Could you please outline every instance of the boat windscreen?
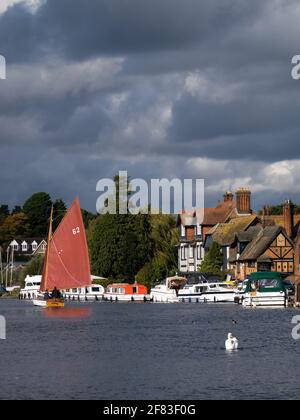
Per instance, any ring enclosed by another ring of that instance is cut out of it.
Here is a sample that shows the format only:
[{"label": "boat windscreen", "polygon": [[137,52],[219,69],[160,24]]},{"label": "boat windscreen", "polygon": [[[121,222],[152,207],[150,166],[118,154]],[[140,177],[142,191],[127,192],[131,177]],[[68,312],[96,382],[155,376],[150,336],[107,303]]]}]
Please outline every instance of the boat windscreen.
[{"label": "boat windscreen", "polygon": [[274,289],[282,289],[282,282],[280,279],[276,278],[268,278],[264,279],[254,280],[250,282],[249,282],[248,286],[250,289],[250,291]]}]

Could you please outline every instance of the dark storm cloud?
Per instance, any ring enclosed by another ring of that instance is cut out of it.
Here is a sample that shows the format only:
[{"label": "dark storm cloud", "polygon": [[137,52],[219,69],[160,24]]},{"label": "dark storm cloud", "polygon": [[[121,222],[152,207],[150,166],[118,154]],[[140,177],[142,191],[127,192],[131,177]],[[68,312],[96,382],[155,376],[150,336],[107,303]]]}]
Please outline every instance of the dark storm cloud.
[{"label": "dark storm cloud", "polygon": [[55,51],[63,53],[73,59],[83,59],[102,54],[118,54],[139,53],[143,54],[150,51],[177,50],[200,42],[204,43],[211,37],[215,38],[222,37],[225,31],[244,22],[250,22],[260,11],[264,7],[261,1],[255,0],[250,3],[246,0],[213,0],[209,1],[189,0],[154,0],[150,1],[130,0],[49,0],[41,6],[36,15],[31,14],[22,4],[18,4],[8,10],[0,19],[0,49],[4,50],[10,60],[20,61],[39,56],[43,53]]},{"label": "dark storm cloud", "polygon": [[89,208],[93,209],[96,198],[95,185],[99,178],[113,175],[120,169],[128,169],[134,177],[203,177],[207,179],[207,194],[211,201],[224,189],[235,188],[237,182],[252,186],[257,195],[257,204],[268,195],[272,201],[281,186],[295,195],[300,192],[292,186],[300,184],[298,164],[292,161],[300,158],[299,135],[300,84],[290,79],[291,57],[299,52],[300,26],[300,5],[296,0],[210,0],[47,0],[34,14],[22,3],[16,4],[0,16],[0,53],[6,56],[8,63],[8,79],[0,85],[0,177],[3,182],[2,197],[14,205],[35,190],[48,190],[55,196],[62,196],[69,200],[79,192]]}]

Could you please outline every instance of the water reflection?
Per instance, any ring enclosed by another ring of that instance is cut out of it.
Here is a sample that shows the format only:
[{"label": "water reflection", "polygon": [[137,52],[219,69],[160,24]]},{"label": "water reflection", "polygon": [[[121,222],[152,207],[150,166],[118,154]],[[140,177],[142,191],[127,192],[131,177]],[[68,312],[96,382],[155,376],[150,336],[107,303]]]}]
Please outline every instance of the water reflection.
[{"label": "water reflection", "polygon": [[47,308],[44,312],[43,310],[43,315],[47,318],[63,318],[82,319],[91,317],[92,313],[92,308],[88,307],[80,307],[80,308],[73,307],[71,308]]}]

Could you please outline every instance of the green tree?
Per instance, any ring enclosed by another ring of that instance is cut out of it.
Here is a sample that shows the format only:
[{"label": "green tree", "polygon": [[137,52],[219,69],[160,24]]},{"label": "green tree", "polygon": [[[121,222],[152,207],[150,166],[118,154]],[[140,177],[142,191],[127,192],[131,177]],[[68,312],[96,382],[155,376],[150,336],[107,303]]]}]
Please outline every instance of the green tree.
[{"label": "green tree", "polygon": [[48,193],[41,192],[33,195],[26,201],[23,207],[23,210],[27,217],[29,222],[30,228],[30,236],[39,236],[43,237],[47,235],[48,228],[50,215],[52,204],[51,198]]},{"label": "green tree", "polygon": [[97,218],[97,215],[84,209],[82,209],[82,215],[85,228],[88,229],[90,222],[91,222]]},{"label": "green tree", "polygon": [[24,281],[27,275],[32,276],[38,275],[42,275],[43,269],[44,260],[44,256],[42,255],[38,255],[34,257],[25,265],[25,266],[19,274],[18,277],[18,283],[24,286]]},{"label": "green tree", "polygon": [[151,226],[147,215],[111,215],[107,214],[98,216],[96,220],[91,223],[88,233],[91,261],[92,272],[103,277],[112,277],[118,280],[134,281],[135,275],[146,263],[150,259],[152,246],[151,237]]},{"label": "green tree", "polygon": [[28,235],[30,231],[30,227],[29,225],[27,216],[23,213],[18,213],[16,214],[10,215],[6,218],[4,222],[0,227],[0,243],[3,245],[7,245],[11,240],[16,239],[21,239]]},{"label": "green tree", "polygon": [[214,242],[207,253],[206,254],[200,267],[200,272],[207,273],[217,274],[221,274],[221,270],[223,263],[223,259],[220,245],[218,243]]},{"label": "green tree", "polygon": [[151,260],[144,265],[137,275],[137,279],[140,283],[145,284],[149,289],[156,281],[175,274],[178,266],[176,245],[179,243],[179,234],[175,220],[172,216],[164,215],[153,215],[151,218],[151,237],[153,245],[153,254]]},{"label": "green tree", "polygon": [[9,215],[10,214],[8,205],[1,205],[0,208],[0,226]]},{"label": "green tree", "polygon": [[67,211],[67,207],[63,200],[59,199],[57,199],[53,204],[53,229],[56,230],[59,225],[64,217]]},{"label": "green tree", "polygon": [[13,214],[22,213],[23,211],[21,206],[15,206],[12,211],[11,214]]}]

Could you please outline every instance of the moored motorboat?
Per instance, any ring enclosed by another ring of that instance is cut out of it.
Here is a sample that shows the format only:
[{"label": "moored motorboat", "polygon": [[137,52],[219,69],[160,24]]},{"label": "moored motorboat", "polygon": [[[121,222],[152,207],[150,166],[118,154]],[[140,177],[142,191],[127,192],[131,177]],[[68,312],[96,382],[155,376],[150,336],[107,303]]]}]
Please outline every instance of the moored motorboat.
[{"label": "moored motorboat", "polygon": [[108,286],[104,294],[104,300],[109,301],[116,302],[120,301],[121,302],[128,302],[133,301],[131,302],[145,301],[150,300],[146,286],[142,285],[138,283],[131,284],[125,283],[116,283],[108,285]]},{"label": "moored motorboat", "polygon": [[153,302],[160,303],[179,303],[179,293],[182,288],[186,285],[187,281],[186,277],[173,276],[175,277],[169,277],[162,283],[157,285],[151,289],[150,297]]},{"label": "moored motorboat", "polygon": [[20,299],[29,300],[35,299],[38,297],[42,279],[42,275],[31,276],[27,275],[25,279],[25,286],[20,291]]},{"label": "moored motorboat", "polygon": [[249,278],[243,298],[243,306],[248,307],[285,307],[287,304],[287,294],[285,285],[280,273],[272,272],[260,272],[256,273],[253,273]]},{"label": "moored motorboat", "polygon": [[197,284],[189,284],[185,285],[183,289],[179,290],[178,296],[179,298],[179,302],[204,303],[234,303],[235,295],[235,289],[232,284],[227,283],[223,282],[205,282]]},{"label": "moored motorboat", "polygon": [[105,290],[106,289],[102,286],[97,284],[92,284],[91,286],[85,287],[69,289],[63,291],[63,296],[66,300],[75,301],[86,301],[93,302],[102,300],[104,296]]}]

